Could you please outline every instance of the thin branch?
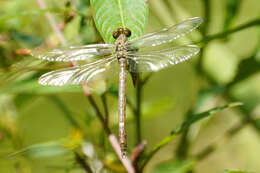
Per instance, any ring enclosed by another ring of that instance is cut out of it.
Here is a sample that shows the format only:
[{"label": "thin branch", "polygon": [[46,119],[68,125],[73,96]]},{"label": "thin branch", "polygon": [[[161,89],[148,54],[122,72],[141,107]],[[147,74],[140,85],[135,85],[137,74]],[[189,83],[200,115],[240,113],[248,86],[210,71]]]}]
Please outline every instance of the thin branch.
[{"label": "thin branch", "polygon": [[140,77],[139,73],[137,76],[136,91],[136,110],[135,114],[136,126],[136,142],[137,144],[141,143],[142,139],[141,132],[141,106],[142,90],[142,82],[140,78]]},{"label": "thin branch", "polygon": [[136,161],[140,155],[144,150],[147,144],[146,140],[145,142],[144,140],[143,142],[136,146],[133,151],[130,158],[131,158],[132,162],[136,162]]},{"label": "thin branch", "polygon": [[[187,127],[183,132],[179,143],[177,148],[176,153],[177,158],[184,160],[186,159],[188,155],[188,151],[190,146],[190,141],[188,139],[188,135],[190,128],[191,127]],[[190,118],[191,118],[194,113],[193,111],[193,107],[192,109],[191,107],[185,115],[185,119],[186,121]]]},{"label": "thin branch", "polygon": [[107,102],[106,95],[108,93],[105,92],[101,97],[103,104],[105,115],[105,121],[108,127],[109,123],[109,114]]},{"label": "thin branch", "polygon": [[82,88],[84,93],[87,97],[90,103],[95,110],[97,115],[97,116],[102,124],[104,129],[105,130],[107,134],[111,134],[111,131],[108,126],[105,119],[104,118],[94,99],[90,92],[89,91],[86,85],[82,85]]},{"label": "thin branch", "polygon": [[91,169],[90,167],[80,155],[81,154],[79,154],[76,152],[74,152],[76,160],[87,173],[94,173]]},{"label": "thin branch", "polygon": [[241,25],[233,29],[228,30],[223,32],[211,35],[209,35],[205,37],[200,41],[199,42],[199,43],[204,42],[202,43],[206,43],[215,39],[223,38],[229,35],[240,31],[248,28],[251,27],[255,26],[260,25],[260,19],[258,19],[260,18],[256,19]]},{"label": "thin branch", "polygon": [[[204,23],[202,28],[201,31],[203,38],[205,38],[208,32],[209,25],[210,21],[211,5],[211,4],[210,0],[204,0],[202,1],[204,5]],[[203,63],[204,55],[204,51],[206,47],[205,45],[201,50],[198,58],[197,67],[196,69],[200,72],[204,71],[203,70],[202,63]]]},{"label": "thin branch", "polygon": [[141,156],[144,151],[145,147],[146,147],[147,143],[148,142],[144,141],[143,142],[136,146],[133,151],[130,157],[131,161],[132,161],[132,165],[133,165],[137,173],[138,172],[139,172],[138,162]]},{"label": "thin branch", "polygon": [[[55,20],[51,14],[47,12],[47,13],[44,14],[46,17],[52,29],[57,35],[59,40],[62,44],[62,45],[66,45],[67,43],[67,42],[60,30],[58,25],[56,24]],[[45,3],[44,0],[36,0],[37,4],[39,5],[40,9],[45,9],[47,8]]]}]

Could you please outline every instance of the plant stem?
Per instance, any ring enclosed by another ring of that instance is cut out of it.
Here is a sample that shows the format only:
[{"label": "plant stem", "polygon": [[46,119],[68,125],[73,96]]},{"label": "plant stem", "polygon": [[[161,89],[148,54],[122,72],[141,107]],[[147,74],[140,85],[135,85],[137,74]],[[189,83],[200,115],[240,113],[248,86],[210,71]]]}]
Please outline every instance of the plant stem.
[{"label": "plant stem", "polygon": [[147,144],[147,142],[145,141],[139,144],[139,145],[135,147],[132,153],[130,159],[131,157],[132,164],[134,167],[137,173],[138,172],[139,172],[138,162],[139,162],[141,156],[144,151],[145,148]]},{"label": "plant stem", "polygon": [[100,121],[103,127],[107,134],[111,134],[111,131],[108,126],[105,119],[102,114],[95,101],[93,97],[89,92],[86,86],[87,85],[82,85],[82,88],[84,93],[87,97],[91,105],[95,110],[96,114]]},{"label": "plant stem", "polygon": [[260,25],[260,19],[258,18],[256,19],[241,25],[233,29],[228,30],[226,31],[211,35],[209,35],[205,37],[200,41],[199,42],[199,43],[203,42],[206,43],[215,39],[222,38],[223,38],[229,35],[240,31],[250,27]]},{"label": "plant stem", "polygon": [[[206,35],[207,35],[209,26],[211,10],[211,5],[210,0],[203,0],[204,8],[204,23],[202,28],[201,31],[203,37],[204,39]],[[197,67],[196,69],[200,72],[204,71],[203,70],[202,63],[203,63],[204,55],[204,50],[206,46],[205,46],[201,48],[200,54],[198,58]]]},{"label": "plant stem", "polygon": [[90,167],[80,155],[79,153],[75,152],[74,152],[76,160],[87,173],[94,173],[91,169]]},{"label": "plant stem", "polygon": [[[57,34],[58,38],[59,39],[63,46],[67,44],[67,42],[59,28],[55,21],[55,20],[51,14],[47,12],[46,14],[45,12],[45,15],[53,31]],[[36,1],[41,9],[45,9],[47,8],[45,3],[44,0],[36,0]]]},{"label": "plant stem", "polygon": [[[183,131],[180,142],[179,143],[176,151],[176,155],[178,159],[180,159],[185,160],[188,155],[188,151],[190,146],[190,141],[188,139],[188,135],[190,128],[191,127],[188,127]],[[191,117],[193,114],[193,109],[191,108],[185,115],[185,120],[186,122],[189,118],[193,118]]]},{"label": "plant stem", "polygon": [[140,78],[140,75],[137,75],[137,79],[136,92],[136,111],[135,115],[136,125],[136,143],[137,145],[141,143],[142,139],[141,132],[141,102],[142,86],[142,82]]},{"label": "plant stem", "polygon": [[106,93],[104,93],[101,97],[103,103],[105,116],[105,121],[108,127],[109,123],[109,114],[107,102],[106,95]]}]

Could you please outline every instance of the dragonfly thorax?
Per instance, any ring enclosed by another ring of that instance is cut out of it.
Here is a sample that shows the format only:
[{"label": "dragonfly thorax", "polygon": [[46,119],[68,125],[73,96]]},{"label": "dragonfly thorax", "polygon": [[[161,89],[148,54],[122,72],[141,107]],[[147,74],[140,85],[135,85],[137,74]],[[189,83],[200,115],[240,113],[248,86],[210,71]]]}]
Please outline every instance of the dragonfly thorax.
[{"label": "dragonfly thorax", "polygon": [[120,34],[120,36],[116,39],[115,44],[115,50],[114,54],[115,56],[118,60],[122,58],[126,58],[128,49],[128,40],[126,35],[124,34]]}]

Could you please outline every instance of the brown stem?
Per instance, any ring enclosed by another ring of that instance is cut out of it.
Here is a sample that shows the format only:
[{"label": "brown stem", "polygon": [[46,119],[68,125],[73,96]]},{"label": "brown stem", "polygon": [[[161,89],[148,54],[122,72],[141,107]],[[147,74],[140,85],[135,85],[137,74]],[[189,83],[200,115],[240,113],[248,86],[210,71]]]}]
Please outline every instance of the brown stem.
[{"label": "brown stem", "polygon": [[107,102],[106,95],[106,93],[104,93],[101,97],[103,103],[105,115],[105,120],[108,127],[109,124],[109,114]]},{"label": "brown stem", "polygon": [[[57,35],[59,39],[62,44],[62,45],[66,45],[67,43],[67,42],[59,28],[59,27],[56,23],[54,18],[53,17],[50,13],[45,13],[45,15],[52,29]],[[37,4],[39,5],[40,9],[45,9],[47,8],[45,3],[44,0],[36,0]]]},{"label": "brown stem", "polygon": [[139,173],[138,162],[139,160],[141,155],[144,151],[145,147],[146,147],[147,143],[148,142],[144,141],[138,145],[134,148],[134,150],[131,155],[130,158],[132,160],[132,164],[134,167],[137,173],[138,171]]},{"label": "brown stem", "polygon": [[94,173],[91,169],[90,167],[80,155],[80,153],[79,155],[76,151],[74,154],[75,154],[76,162],[77,160],[78,164],[80,164],[83,169],[84,167],[84,170],[88,173]]}]

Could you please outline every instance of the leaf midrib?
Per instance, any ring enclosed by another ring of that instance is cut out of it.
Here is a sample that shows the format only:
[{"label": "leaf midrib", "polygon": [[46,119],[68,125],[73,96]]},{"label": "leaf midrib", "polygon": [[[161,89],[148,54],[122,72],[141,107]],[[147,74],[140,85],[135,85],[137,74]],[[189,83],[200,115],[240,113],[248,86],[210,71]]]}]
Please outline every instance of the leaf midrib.
[{"label": "leaf midrib", "polygon": [[123,28],[125,28],[124,16],[122,6],[121,0],[117,0],[118,2],[119,9],[120,13],[120,16],[122,23]]}]

